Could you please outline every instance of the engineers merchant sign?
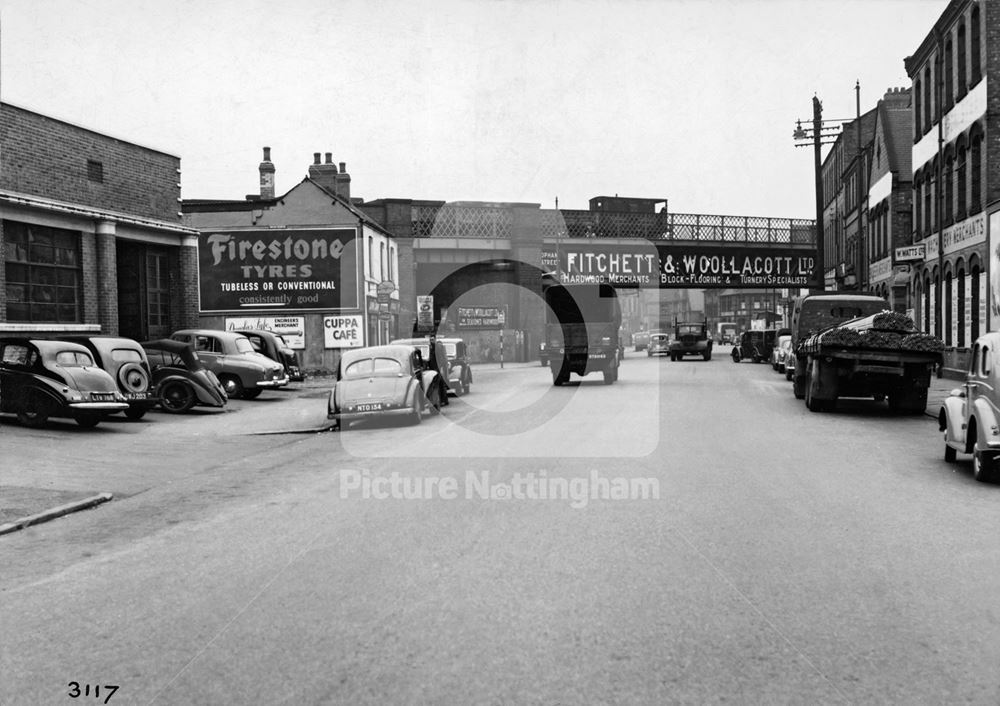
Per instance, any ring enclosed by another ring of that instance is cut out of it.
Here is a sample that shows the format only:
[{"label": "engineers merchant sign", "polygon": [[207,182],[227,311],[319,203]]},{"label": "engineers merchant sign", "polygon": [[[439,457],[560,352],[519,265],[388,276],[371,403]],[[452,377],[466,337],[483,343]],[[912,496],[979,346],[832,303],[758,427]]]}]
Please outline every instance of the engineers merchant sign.
[{"label": "engineers merchant sign", "polygon": [[357,242],[355,228],[305,230],[266,229],[201,235],[199,246],[201,311],[270,310],[326,310],[353,309],[358,307]]},{"label": "engineers merchant sign", "polygon": [[626,287],[655,288],[679,288],[696,287],[719,288],[766,288],[805,287],[815,282],[815,250],[784,247],[757,248],[734,246],[661,245],[645,242],[633,244],[571,243],[561,246],[558,251],[549,249],[543,252],[543,264],[548,268],[555,269],[561,282],[565,284],[604,283]]}]

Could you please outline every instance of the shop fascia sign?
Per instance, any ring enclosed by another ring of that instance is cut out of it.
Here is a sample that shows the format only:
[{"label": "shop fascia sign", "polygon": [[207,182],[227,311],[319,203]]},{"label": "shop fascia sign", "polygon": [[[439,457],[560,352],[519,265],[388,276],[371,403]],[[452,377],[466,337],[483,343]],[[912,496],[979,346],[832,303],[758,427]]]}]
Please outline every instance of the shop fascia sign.
[{"label": "shop fascia sign", "polygon": [[901,262],[920,261],[924,259],[925,255],[925,248],[923,243],[920,244],[895,248],[894,262]]},{"label": "shop fascia sign", "polygon": [[[965,248],[986,242],[986,213],[982,213],[942,230],[942,254],[947,255],[957,252]],[[924,241],[926,248],[924,258],[925,262],[935,260],[938,256],[938,246],[939,234],[934,234]]]}]

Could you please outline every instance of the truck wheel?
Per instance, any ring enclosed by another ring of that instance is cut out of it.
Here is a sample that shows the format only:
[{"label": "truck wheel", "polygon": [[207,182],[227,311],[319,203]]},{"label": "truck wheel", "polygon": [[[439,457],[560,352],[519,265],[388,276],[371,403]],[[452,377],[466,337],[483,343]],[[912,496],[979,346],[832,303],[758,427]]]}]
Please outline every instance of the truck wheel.
[{"label": "truck wheel", "polygon": [[703,355],[704,360],[707,361],[711,360],[711,350],[707,350]]},{"label": "truck wheel", "polygon": [[985,483],[992,483],[996,481],[996,465],[997,457],[996,452],[986,451],[981,451],[977,440],[973,447],[973,476],[975,480]]},{"label": "truck wheel", "polygon": [[785,378],[787,381],[791,381],[793,379],[794,373],[794,369],[786,367],[785,372],[784,370]]},{"label": "truck wheel", "polygon": [[609,385],[615,382],[617,378],[617,367],[614,363],[610,363],[603,369],[603,374],[604,384]]}]

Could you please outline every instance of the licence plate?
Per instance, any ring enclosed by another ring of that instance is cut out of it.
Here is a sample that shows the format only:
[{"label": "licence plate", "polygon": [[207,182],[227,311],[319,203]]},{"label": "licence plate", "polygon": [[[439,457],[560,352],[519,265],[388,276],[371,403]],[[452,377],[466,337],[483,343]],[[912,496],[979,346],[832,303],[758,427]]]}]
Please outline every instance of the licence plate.
[{"label": "licence plate", "polygon": [[94,401],[114,401],[115,397],[113,393],[98,393],[94,392],[96,393],[91,393],[91,399]]},{"label": "licence plate", "polygon": [[148,392],[132,392],[126,394],[127,400],[146,400],[148,396]]},{"label": "licence plate", "polygon": [[356,410],[359,412],[380,411],[383,407],[381,403],[372,403],[368,404],[363,404],[357,405]]}]

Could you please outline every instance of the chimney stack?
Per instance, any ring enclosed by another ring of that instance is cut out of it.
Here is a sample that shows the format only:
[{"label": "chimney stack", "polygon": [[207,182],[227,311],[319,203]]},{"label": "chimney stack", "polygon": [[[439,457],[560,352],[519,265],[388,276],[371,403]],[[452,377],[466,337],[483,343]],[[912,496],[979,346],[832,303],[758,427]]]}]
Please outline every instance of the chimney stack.
[{"label": "chimney stack", "polygon": [[263,160],[259,166],[260,190],[260,198],[270,200],[274,199],[275,195],[275,166],[270,160],[270,147],[263,147]]},{"label": "chimney stack", "polygon": [[321,154],[317,152],[314,156],[314,164],[309,167],[308,177],[322,187],[346,202],[350,203],[350,175],[346,173],[346,164],[341,161],[339,172],[337,164],[333,161],[331,152],[324,153],[325,162],[321,163],[320,158]]}]

